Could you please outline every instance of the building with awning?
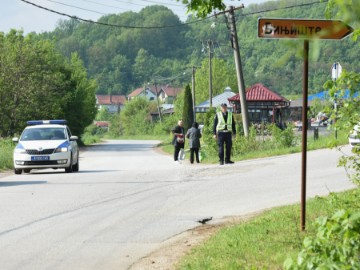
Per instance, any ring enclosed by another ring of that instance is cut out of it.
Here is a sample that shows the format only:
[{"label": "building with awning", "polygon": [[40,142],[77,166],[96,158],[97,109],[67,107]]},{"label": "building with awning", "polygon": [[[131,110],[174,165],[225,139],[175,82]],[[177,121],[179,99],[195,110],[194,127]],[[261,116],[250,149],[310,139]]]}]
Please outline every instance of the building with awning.
[{"label": "building with awning", "polygon": [[[246,100],[248,109],[249,119],[250,123],[261,123],[265,122],[274,123],[281,123],[285,120],[284,115],[287,109],[290,105],[290,101],[284,97],[277,93],[269,89],[262,84],[258,83],[246,89]],[[233,108],[234,113],[241,113],[241,107],[239,94],[237,94],[232,97],[228,99],[230,103]]]}]

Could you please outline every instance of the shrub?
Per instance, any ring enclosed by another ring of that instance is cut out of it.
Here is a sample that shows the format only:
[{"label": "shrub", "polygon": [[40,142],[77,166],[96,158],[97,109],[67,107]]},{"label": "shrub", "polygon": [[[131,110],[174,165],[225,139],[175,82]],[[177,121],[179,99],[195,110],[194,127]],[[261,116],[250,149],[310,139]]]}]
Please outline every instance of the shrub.
[{"label": "shrub", "polygon": [[316,238],[306,237],[303,242],[303,249],[298,255],[297,261],[295,262],[290,258],[285,261],[284,268],[288,270],[315,269],[351,269],[353,270],[360,269],[360,212],[351,213],[344,210],[340,210],[334,214],[331,218],[323,217],[317,219],[317,233]]}]

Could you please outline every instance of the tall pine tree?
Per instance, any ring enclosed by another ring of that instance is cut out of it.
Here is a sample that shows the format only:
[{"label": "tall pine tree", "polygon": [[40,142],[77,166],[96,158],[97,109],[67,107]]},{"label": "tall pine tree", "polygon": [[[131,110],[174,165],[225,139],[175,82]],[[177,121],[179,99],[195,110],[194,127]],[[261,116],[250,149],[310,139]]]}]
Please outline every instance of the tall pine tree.
[{"label": "tall pine tree", "polygon": [[193,105],[191,90],[189,84],[185,87],[184,100],[183,113],[182,117],[185,131],[191,127],[194,119],[194,113],[192,103]]}]

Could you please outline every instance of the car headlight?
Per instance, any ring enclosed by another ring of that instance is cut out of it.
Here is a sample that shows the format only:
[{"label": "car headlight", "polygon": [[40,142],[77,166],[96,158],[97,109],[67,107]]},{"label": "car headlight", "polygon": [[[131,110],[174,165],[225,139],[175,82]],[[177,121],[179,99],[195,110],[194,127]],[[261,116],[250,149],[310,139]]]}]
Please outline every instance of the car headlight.
[{"label": "car headlight", "polygon": [[21,154],[25,154],[26,152],[27,151],[23,148],[15,148],[14,153]]},{"label": "car headlight", "polygon": [[68,152],[68,147],[60,147],[55,149],[55,153],[66,152]]}]

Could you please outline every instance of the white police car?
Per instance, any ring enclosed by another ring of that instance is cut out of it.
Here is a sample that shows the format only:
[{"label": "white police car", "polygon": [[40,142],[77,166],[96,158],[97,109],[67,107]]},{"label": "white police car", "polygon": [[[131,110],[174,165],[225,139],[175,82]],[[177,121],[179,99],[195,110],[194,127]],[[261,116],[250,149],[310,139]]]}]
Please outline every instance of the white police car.
[{"label": "white police car", "polygon": [[355,125],[349,136],[349,143],[352,148],[353,148],[358,145],[360,145],[360,122],[356,125]]},{"label": "white police car", "polygon": [[79,171],[79,149],[76,140],[79,138],[76,136],[72,136],[69,128],[66,124],[66,120],[35,120],[27,122],[27,126],[22,133],[20,138],[13,138],[13,141],[18,143],[15,148],[13,157],[14,163],[14,170],[15,174],[21,174],[23,171],[27,173],[34,169],[54,168],[52,169],[65,168],[66,173],[67,172]]}]

